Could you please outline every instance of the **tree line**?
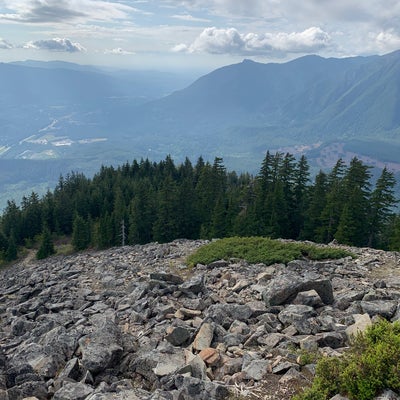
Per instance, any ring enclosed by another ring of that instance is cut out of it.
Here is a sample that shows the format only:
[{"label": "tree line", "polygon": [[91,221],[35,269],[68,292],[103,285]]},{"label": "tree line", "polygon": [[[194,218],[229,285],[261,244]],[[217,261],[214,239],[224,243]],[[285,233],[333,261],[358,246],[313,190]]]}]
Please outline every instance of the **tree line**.
[{"label": "tree line", "polygon": [[183,163],[176,165],[170,156],[159,162],[152,162],[147,159],[124,164],[116,168],[103,166],[93,178],[89,179],[82,174],[73,172],[59,179],[57,187],[40,198],[37,193],[24,197],[20,205],[9,200],[0,221],[0,257],[7,261],[17,258],[19,247],[39,242],[38,259],[54,253],[53,237],[70,236],[73,247],[77,251],[92,247],[101,249],[124,244],[143,244],[154,241],[166,242],[179,238],[195,239],[202,238],[219,238],[233,236],[265,236],[328,243],[334,239],[343,244],[400,250],[400,217],[395,212],[396,201],[394,190],[396,183],[393,173],[384,168],[375,183],[371,184],[371,168],[355,157],[346,165],[340,158],[330,172],[320,171],[311,183],[308,161],[304,155],[298,161],[291,153],[266,153],[257,176],[227,171],[221,158],[217,158],[211,163],[200,157],[194,165],[187,157]]}]

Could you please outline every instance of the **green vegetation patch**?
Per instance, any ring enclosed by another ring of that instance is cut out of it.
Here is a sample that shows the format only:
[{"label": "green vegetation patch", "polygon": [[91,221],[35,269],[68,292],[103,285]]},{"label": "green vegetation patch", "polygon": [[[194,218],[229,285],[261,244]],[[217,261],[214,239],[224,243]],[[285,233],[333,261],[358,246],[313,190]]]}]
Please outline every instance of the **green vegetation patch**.
[{"label": "green vegetation patch", "polygon": [[311,387],[307,389],[301,394],[295,396],[292,400],[327,400],[337,394],[345,395],[352,400],[368,400],[373,399],[381,392],[387,388],[399,393],[400,389],[400,323],[396,322],[392,324],[384,319],[367,329],[365,333],[357,336],[351,349],[341,357],[322,357],[317,365],[315,378]]},{"label": "green vegetation patch", "polygon": [[299,259],[323,260],[324,259],[337,259],[349,256],[353,256],[353,254],[343,249],[320,246],[308,243],[296,242],[285,242],[264,237],[232,237],[218,240],[210,243],[200,248],[193,254],[188,257],[187,262],[188,266],[193,266],[197,264],[209,264],[217,260],[234,258],[243,259],[251,263],[262,263],[269,265],[276,263],[287,263],[294,260]]}]

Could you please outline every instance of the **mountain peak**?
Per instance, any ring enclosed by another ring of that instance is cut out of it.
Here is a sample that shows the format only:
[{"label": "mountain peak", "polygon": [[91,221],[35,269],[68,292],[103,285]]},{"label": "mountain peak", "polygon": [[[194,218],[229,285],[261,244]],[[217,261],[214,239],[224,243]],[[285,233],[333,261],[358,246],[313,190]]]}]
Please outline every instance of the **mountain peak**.
[{"label": "mountain peak", "polygon": [[253,63],[251,64],[257,63],[253,60],[249,59],[245,58],[246,59],[243,59],[242,63],[244,64],[248,64]]}]

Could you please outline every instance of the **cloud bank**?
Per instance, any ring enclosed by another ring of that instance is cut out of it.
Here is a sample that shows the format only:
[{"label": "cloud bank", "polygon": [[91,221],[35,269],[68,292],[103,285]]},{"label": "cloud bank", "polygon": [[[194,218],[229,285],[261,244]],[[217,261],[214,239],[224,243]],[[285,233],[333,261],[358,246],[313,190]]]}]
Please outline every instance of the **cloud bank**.
[{"label": "cloud bank", "polygon": [[54,23],[80,21],[109,21],[121,19],[127,19],[130,13],[138,10],[127,5],[119,3],[99,0],[2,0],[6,8],[14,11],[7,13],[0,13],[0,19],[18,23]]},{"label": "cloud bank", "polygon": [[14,48],[14,46],[6,40],[2,38],[0,38],[0,49],[2,49],[6,50]]},{"label": "cloud bank", "polygon": [[66,38],[55,38],[47,40],[41,40],[28,42],[25,46],[25,48],[28,48],[41,50],[45,50],[57,52],[65,52],[69,53],[82,52],[86,52],[86,49],[79,43],[71,42],[71,40]]},{"label": "cloud bank", "polygon": [[136,53],[129,51],[128,51],[121,48],[116,48],[112,49],[108,49],[104,51],[104,54],[119,55],[131,55]]},{"label": "cloud bank", "polygon": [[331,38],[329,34],[318,27],[311,27],[301,32],[283,33],[285,32],[259,34],[255,33],[242,34],[236,28],[220,29],[214,27],[210,27],[205,29],[191,44],[177,44],[172,50],[176,52],[201,53],[218,54],[249,55],[278,54],[314,52],[330,46],[331,42]]}]

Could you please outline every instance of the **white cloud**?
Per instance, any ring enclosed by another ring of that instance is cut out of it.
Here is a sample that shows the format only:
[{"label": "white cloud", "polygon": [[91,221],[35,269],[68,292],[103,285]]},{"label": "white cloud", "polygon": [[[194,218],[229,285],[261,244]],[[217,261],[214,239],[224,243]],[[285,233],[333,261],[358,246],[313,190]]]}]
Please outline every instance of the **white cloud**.
[{"label": "white cloud", "polygon": [[264,36],[270,43],[273,48],[286,52],[292,53],[313,52],[327,47],[330,45],[331,39],[330,35],[318,27],[311,27],[301,32],[268,34]]},{"label": "white cloud", "polygon": [[119,3],[99,0],[3,0],[4,6],[12,12],[0,14],[0,19],[13,22],[28,23],[52,23],[82,21],[108,21],[128,19],[130,13],[139,11],[137,9],[130,6]]},{"label": "white cloud", "polygon": [[66,38],[54,38],[47,40],[41,40],[28,42],[24,47],[27,48],[52,51],[59,52],[66,52],[70,53],[79,52],[85,52],[86,50],[80,43],[74,42]]},{"label": "white cloud", "polygon": [[386,52],[395,50],[400,49],[400,35],[397,34],[392,30],[389,31],[381,32],[377,35],[376,40],[377,45],[378,45],[381,50],[381,51]]},{"label": "white cloud", "polygon": [[185,44],[181,43],[176,45],[171,49],[173,53],[174,52],[179,53],[185,52],[188,52],[189,48],[190,47]]},{"label": "white cloud", "polygon": [[179,14],[175,15],[172,15],[171,18],[191,22],[210,22],[210,20],[208,19],[201,18],[195,17],[189,14]]},{"label": "white cloud", "polygon": [[279,53],[302,53],[313,52],[328,47],[331,41],[330,35],[318,27],[312,27],[300,32],[284,33],[284,32],[260,34],[254,33],[241,34],[236,28],[222,29],[218,29],[214,27],[210,27],[205,29],[190,45],[180,44],[174,46],[172,50],[176,52],[203,53],[218,54],[257,55]]},{"label": "white cloud", "polygon": [[229,53],[240,53],[244,50],[245,44],[243,38],[236,29],[232,28],[226,29],[219,29],[212,27],[203,30],[203,31],[188,48],[189,52],[198,53],[196,52],[203,53],[220,54]]},{"label": "white cloud", "polygon": [[397,0],[326,0],[304,0],[300,1],[294,0],[248,0],[244,1],[234,0],[165,0],[170,4],[179,7],[183,6],[188,10],[207,10],[210,14],[222,17],[236,18],[240,19],[245,18],[270,19],[281,18],[287,21],[293,21],[297,19],[309,24],[316,20],[328,22],[334,21],[338,22],[343,21],[366,21],[387,20],[391,19],[399,13],[400,9],[400,2]]},{"label": "white cloud", "polygon": [[108,49],[104,51],[104,54],[121,55],[131,55],[136,53],[129,51],[128,51],[121,48],[116,48],[112,49]]},{"label": "white cloud", "polygon": [[168,2],[177,6],[183,6],[190,10],[197,10],[199,9],[207,11],[211,14],[226,17],[236,17],[240,18],[247,17],[253,17],[270,16],[276,12],[275,10],[279,7],[279,3],[275,0],[248,0],[244,1],[232,0],[169,0]]},{"label": "white cloud", "polygon": [[2,38],[0,38],[0,49],[5,49],[5,50],[14,48],[14,46],[6,40]]}]

